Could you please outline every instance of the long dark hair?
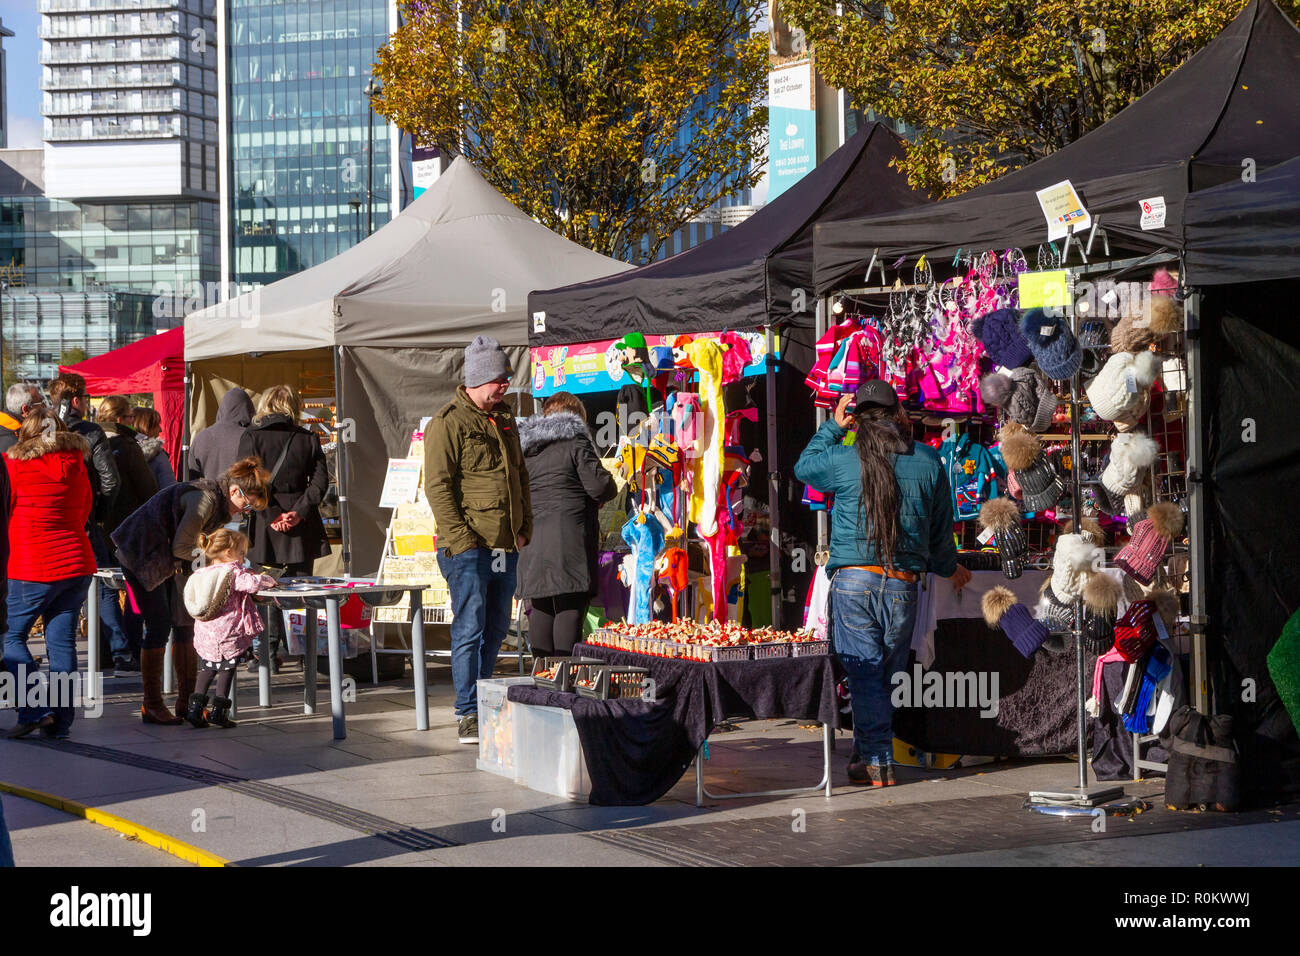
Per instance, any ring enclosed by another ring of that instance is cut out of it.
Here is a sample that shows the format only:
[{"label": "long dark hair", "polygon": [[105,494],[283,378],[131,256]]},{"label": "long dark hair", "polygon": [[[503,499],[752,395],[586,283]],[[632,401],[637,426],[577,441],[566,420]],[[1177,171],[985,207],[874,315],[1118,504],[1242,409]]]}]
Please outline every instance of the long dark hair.
[{"label": "long dark hair", "polygon": [[859,500],[859,517],[864,533],[883,567],[892,568],[900,534],[900,497],[894,466],[895,455],[906,449],[908,440],[905,420],[897,409],[878,406],[868,406],[859,410],[855,417],[856,436],[855,445],[859,455],[861,472],[861,484]]}]

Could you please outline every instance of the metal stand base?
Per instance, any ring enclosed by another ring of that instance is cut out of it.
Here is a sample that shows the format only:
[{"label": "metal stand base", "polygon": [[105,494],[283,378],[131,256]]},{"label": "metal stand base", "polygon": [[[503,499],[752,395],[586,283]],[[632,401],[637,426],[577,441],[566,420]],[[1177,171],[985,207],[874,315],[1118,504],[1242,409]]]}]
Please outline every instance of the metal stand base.
[{"label": "metal stand base", "polygon": [[1125,795],[1124,787],[1099,784],[1087,787],[1058,791],[1031,791],[1028,796],[1028,803],[1036,805],[1068,806],[1092,808],[1119,798]]}]

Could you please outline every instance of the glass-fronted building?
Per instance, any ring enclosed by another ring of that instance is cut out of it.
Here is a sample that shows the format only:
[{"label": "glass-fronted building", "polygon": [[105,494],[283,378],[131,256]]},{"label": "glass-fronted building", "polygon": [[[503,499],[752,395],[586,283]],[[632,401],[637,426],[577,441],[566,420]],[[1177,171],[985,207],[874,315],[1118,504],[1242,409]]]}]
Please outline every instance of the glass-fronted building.
[{"label": "glass-fronted building", "polygon": [[70,201],[37,196],[0,196],[0,275],[15,287],[50,287],[78,291],[108,287],[147,294],[170,289],[182,290],[196,282],[218,282],[216,204],[195,199],[175,198],[134,201]]},{"label": "glass-fronted building", "polygon": [[60,356],[70,349],[81,349],[92,357],[146,337],[167,326],[156,321],[153,312],[153,297],[145,294],[101,291],[77,291],[34,287],[30,288],[12,288],[0,294],[0,324],[3,328],[3,360],[5,381],[23,380],[45,384],[57,374]]},{"label": "glass-fronted building", "polygon": [[[393,216],[396,158],[395,139],[382,117],[372,116],[364,91],[377,53],[397,22],[394,0],[224,0],[225,49],[224,116],[224,281],[240,285],[266,284],[326,261],[355,244],[367,235],[367,176],[373,161],[373,223],[376,230]],[[373,156],[369,148],[368,124],[373,122]]]}]

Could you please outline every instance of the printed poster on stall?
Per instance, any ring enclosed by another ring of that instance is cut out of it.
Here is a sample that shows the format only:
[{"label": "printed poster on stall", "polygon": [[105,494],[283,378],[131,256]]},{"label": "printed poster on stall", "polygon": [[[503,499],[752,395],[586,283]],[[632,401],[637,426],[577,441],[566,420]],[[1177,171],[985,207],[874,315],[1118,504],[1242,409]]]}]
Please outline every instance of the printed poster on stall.
[{"label": "printed poster on stall", "polygon": [[[531,349],[533,394],[540,399],[561,390],[578,394],[616,390],[633,381],[622,367],[616,343],[621,339],[607,339],[583,344],[535,347]],[[764,374],[766,366],[766,338],[764,332],[737,332],[747,340],[751,354],[751,363],[743,369],[745,378]],[[645,335],[647,347],[670,346],[677,333],[669,335]],[[692,333],[693,338],[718,338],[721,333]],[[776,355],[780,354],[779,339],[776,339]]]},{"label": "printed poster on stall", "polygon": [[1072,228],[1076,232],[1081,232],[1091,226],[1091,218],[1069,179],[1037,191],[1037,197],[1048,225],[1048,240],[1053,241],[1068,236]]}]

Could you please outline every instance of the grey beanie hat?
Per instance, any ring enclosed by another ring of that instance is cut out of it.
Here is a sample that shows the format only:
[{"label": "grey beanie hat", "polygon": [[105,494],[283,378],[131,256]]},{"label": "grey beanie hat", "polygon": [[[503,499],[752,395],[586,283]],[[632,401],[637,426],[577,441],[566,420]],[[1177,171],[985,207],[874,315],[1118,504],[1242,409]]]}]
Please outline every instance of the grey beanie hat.
[{"label": "grey beanie hat", "polygon": [[475,337],[465,349],[464,356],[464,383],[466,387],[471,388],[502,379],[510,377],[511,371],[507,357],[496,340],[488,336],[479,336]]},{"label": "grey beanie hat", "polygon": [[1026,426],[1032,432],[1038,433],[1047,431],[1051,427],[1058,402],[1050,381],[1039,371],[1026,367],[1013,370],[1010,375],[1016,387],[1007,410],[1010,419]]}]

